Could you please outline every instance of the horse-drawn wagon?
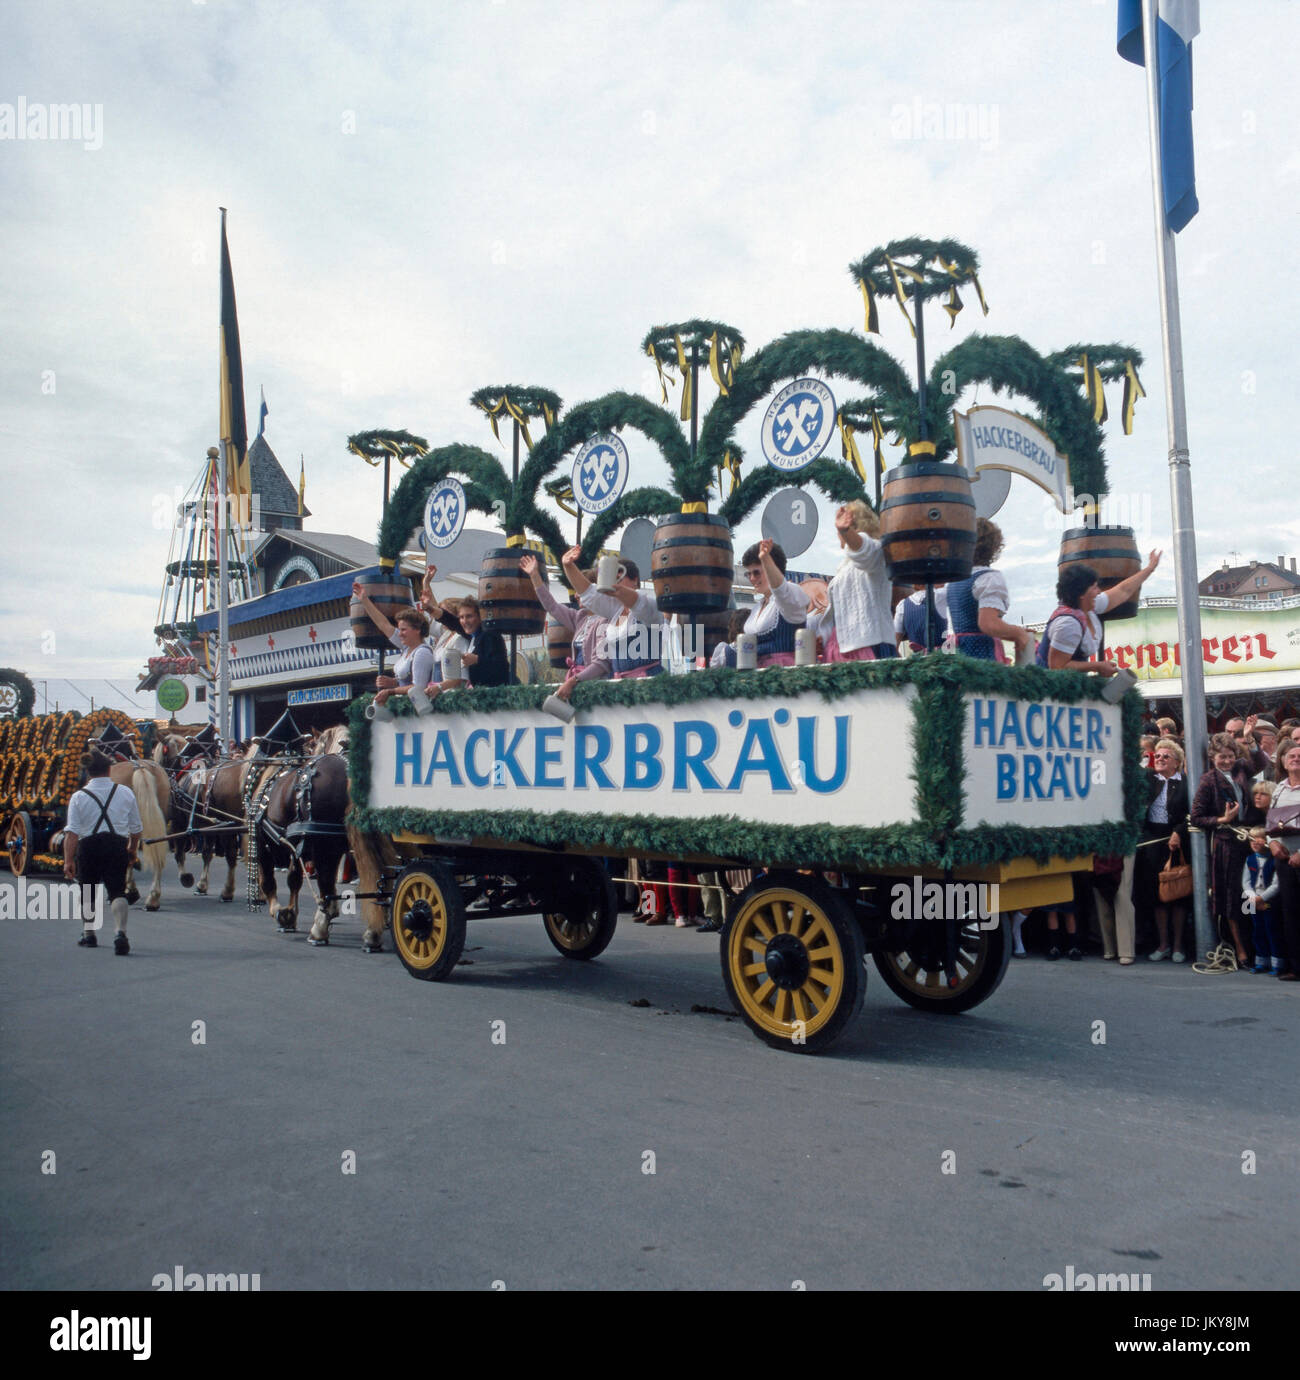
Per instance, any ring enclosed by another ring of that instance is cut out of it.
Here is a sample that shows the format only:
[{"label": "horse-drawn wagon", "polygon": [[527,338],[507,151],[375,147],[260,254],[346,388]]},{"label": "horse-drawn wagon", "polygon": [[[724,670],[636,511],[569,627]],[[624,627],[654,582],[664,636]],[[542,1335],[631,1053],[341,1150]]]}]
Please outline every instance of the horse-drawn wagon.
[{"label": "horse-drawn wagon", "polygon": [[924,658],[748,672],[723,670],[579,686],[574,721],[562,724],[541,711],[544,689],[519,687],[449,693],[420,715],[398,703],[388,717],[367,718],[361,701],[352,708],[350,819],[369,935],[390,924],[396,953],[412,976],[435,981],[450,978],[463,949],[468,918],[542,914],[550,942],[567,958],[592,959],[610,944],[618,915],[609,867],[629,858],[661,858],[704,867],[755,870],[757,879],[730,904],[721,944],[723,979],[736,1007],[758,1036],[775,1046],[809,1052],[829,1046],[862,1006],[868,954],[891,991],[916,1008],[962,1012],[991,996],[1005,973],[1010,950],[1008,911],[1070,900],[1073,872],[1090,868],[1092,853],[1121,853],[1131,846],[1138,809],[1140,703],[1106,703],[1098,678],[935,654]]},{"label": "horse-drawn wagon", "polygon": [[[83,717],[75,711],[10,719],[0,722],[0,812],[5,850],[11,871],[19,878],[38,868],[62,870],[60,843],[70,798],[81,782],[81,756],[89,744],[101,747],[115,760],[112,778],[134,788],[147,832],[162,832],[167,806],[167,782],[162,772],[144,759],[140,729],[130,717],[115,709],[99,709]],[[144,858],[154,868],[147,908],[157,909],[165,851],[146,849]]]}]

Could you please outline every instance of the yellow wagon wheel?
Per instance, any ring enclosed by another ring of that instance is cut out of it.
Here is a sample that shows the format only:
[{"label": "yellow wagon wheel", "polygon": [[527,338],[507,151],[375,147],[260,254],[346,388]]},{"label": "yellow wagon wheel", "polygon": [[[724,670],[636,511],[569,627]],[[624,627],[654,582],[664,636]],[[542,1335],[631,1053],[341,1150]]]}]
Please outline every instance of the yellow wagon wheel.
[{"label": "yellow wagon wheel", "polygon": [[978,917],[962,921],[958,930],[955,957],[955,978],[950,980],[943,965],[943,921],[935,920],[923,939],[913,938],[907,947],[892,951],[879,947],[872,956],[882,978],[894,993],[916,1009],[953,1014],[969,1009],[985,1000],[1000,985],[1008,966],[1011,949],[1009,923],[1005,916],[995,916],[989,928],[983,928]]},{"label": "yellow wagon wheel", "polygon": [[547,938],[566,959],[589,960],[603,952],[612,939],[617,925],[618,905],[613,884],[604,867],[595,859],[575,858],[559,865],[547,878],[543,917]]},{"label": "yellow wagon wheel", "polygon": [[466,936],[465,910],[460,887],[450,869],[440,862],[425,859],[409,865],[398,877],[391,905],[391,926],[395,949],[401,962],[412,976],[423,980],[440,981],[450,976],[462,954]]},{"label": "yellow wagon wheel", "polygon": [[771,1046],[798,1052],[816,1052],[832,1043],[861,1008],[866,986],[861,930],[847,903],[824,883],[794,873],[771,873],[753,882],[735,902],[723,933],[722,964],[727,991],[754,1032]]}]

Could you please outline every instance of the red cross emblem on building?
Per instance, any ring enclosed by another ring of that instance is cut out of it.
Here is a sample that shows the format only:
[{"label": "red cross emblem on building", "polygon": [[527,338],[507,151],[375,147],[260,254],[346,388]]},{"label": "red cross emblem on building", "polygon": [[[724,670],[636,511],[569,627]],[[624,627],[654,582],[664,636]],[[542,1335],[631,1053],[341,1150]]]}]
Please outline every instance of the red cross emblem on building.
[{"label": "red cross emblem on building", "polygon": [[275,646],[274,640],[272,635],[268,635],[267,642],[268,648],[273,650]]},{"label": "red cross emblem on building", "polygon": [[233,658],[237,656],[237,646],[233,641],[229,646],[229,652],[231,657]]},{"label": "red cross emblem on building", "polygon": [[317,633],[313,625],[312,627],[309,628],[309,637],[314,644],[317,637]]}]

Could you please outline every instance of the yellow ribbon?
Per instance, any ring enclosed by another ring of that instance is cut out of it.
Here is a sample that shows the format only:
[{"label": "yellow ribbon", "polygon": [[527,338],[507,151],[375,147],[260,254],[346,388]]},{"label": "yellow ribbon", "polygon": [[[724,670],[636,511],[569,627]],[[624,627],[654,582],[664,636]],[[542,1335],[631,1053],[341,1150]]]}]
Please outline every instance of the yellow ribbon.
[{"label": "yellow ribbon", "polygon": [[1125,379],[1122,409],[1122,421],[1124,434],[1129,436],[1132,432],[1133,419],[1137,396],[1146,397],[1133,363],[1130,359],[1125,366]]},{"label": "yellow ribbon", "polygon": [[989,311],[978,279],[973,269],[968,276],[975,289],[984,315],[987,316]]},{"label": "yellow ribbon", "polygon": [[719,365],[719,339],[716,329],[710,340],[709,359],[709,367],[711,375],[722,396],[728,396],[728,387]]},{"label": "yellow ribbon", "polygon": [[912,336],[916,335],[915,327],[908,313],[906,305],[906,296],[898,275],[899,271],[909,275],[915,281],[923,281],[923,275],[918,271],[903,265],[898,265],[886,254],[885,259],[891,276],[901,311],[908,323]]},{"label": "yellow ribbon", "polygon": [[873,438],[873,450],[876,463],[882,472],[886,467],[886,462],[883,451],[884,428],[877,411],[873,410],[871,414],[871,419]]},{"label": "yellow ribbon", "polygon": [[948,301],[943,304],[943,308],[950,316],[950,329],[955,326],[957,316],[963,309],[963,305],[958,294],[956,286],[954,284],[949,291]]},{"label": "yellow ribbon", "polygon": [[879,333],[879,325],[876,301],[869,288],[867,280],[865,278],[859,283],[865,305],[865,332],[870,333]]},{"label": "yellow ribbon", "polygon": [[842,457],[852,465],[860,480],[865,483],[867,476],[854,436],[854,428],[842,415],[839,419],[841,433]]},{"label": "yellow ribbon", "polygon": [[661,388],[661,403],[666,405],[668,398],[666,383],[661,363],[655,350],[653,342],[646,345],[646,353],[651,357],[655,364]]},{"label": "yellow ribbon", "polygon": [[694,403],[691,373],[687,365],[685,353],[680,334],[675,334],[674,338],[675,342],[679,371],[682,377],[683,387],[679,416],[682,421],[690,420],[693,414]]},{"label": "yellow ribbon", "polygon": [[551,493],[551,497],[564,512],[576,517],[579,511],[577,506],[568,506],[575,501],[571,481]]},{"label": "yellow ribbon", "polygon": [[731,477],[731,488],[728,496],[735,493],[741,482],[741,472],[740,459],[735,453],[728,449],[724,453],[722,465],[719,472],[719,493],[721,489],[722,473],[729,473]]},{"label": "yellow ribbon", "polygon": [[930,441],[917,441],[911,443],[908,448],[909,455],[914,456],[927,454],[933,456],[936,452],[936,444]]},{"label": "yellow ribbon", "polygon": [[514,534],[507,536],[506,544],[508,548],[520,547],[527,545],[526,539],[524,534]]},{"label": "yellow ribbon", "polygon": [[542,402],[542,410],[545,425],[548,431],[554,424],[554,412],[548,403]]},{"label": "yellow ribbon", "polygon": [[381,569],[386,570],[392,570],[395,566],[395,560],[381,557],[378,562]]},{"label": "yellow ribbon", "polygon": [[707,513],[707,502],[690,502],[681,504],[681,513],[686,514],[692,514]]},{"label": "yellow ribbon", "polygon": [[1100,369],[1090,362],[1088,355],[1084,353],[1077,360],[1083,371],[1087,400],[1092,410],[1094,421],[1099,424],[1107,421],[1108,415]]}]

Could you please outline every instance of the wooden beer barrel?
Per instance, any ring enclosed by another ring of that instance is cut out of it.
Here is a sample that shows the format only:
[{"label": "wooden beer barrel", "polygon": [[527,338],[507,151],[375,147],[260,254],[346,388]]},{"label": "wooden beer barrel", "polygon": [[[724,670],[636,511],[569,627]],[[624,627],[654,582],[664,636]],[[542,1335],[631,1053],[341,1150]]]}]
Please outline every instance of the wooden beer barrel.
[{"label": "wooden beer barrel", "polygon": [[477,595],[484,628],[504,634],[532,635],[542,633],[546,624],[546,614],[535,593],[528,577],[521,572],[519,559],[530,552],[521,547],[489,549],[485,554],[480,572]]},{"label": "wooden beer barrel", "polygon": [[733,576],[733,550],[730,527],[722,517],[705,513],[679,513],[662,518],[658,522],[651,555],[651,572],[658,608],[662,613],[699,614],[725,611],[731,598]]},{"label": "wooden beer barrel", "polygon": [[969,477],[961,466],[924,459],[895,468],[884,474],[881,511],[881,540],[891,581],[897,584],[942,584],[967,578],[971,573],[976,529],[976,515]]},{"label": "wooden beer barrel", "polygon": [[[356,578],[368,596],[390,621],[395,623],[398,613],[415,606],[410,582],[394,572],[372,570],[357,574]],[[349,611],[353,636],[357,649],[391,649],[392,645],[388,639],[371,620],[360,600],[352,599]]]},{"label": "wooden beer barrel", "polygon": [[[1060,572],[1072,564],[1085,564],[1096,572],[1102,592],[1139,571],[1143,566],[1132,528],[1117,526],[1096,526],[1068,529],[1063,533],[1058,568]],[[1138,600],[1134,599],[1099,615],[1104,622],[1135,617],[1138,613]]]},{"label": "wooden beer barrel", "polygon": [[553,619],[548,619],[546,631],[547,650],[551,667],[564,673],[568,668],[568,660],[572,654],[573,631],[566,625]]}]

